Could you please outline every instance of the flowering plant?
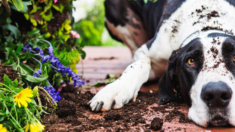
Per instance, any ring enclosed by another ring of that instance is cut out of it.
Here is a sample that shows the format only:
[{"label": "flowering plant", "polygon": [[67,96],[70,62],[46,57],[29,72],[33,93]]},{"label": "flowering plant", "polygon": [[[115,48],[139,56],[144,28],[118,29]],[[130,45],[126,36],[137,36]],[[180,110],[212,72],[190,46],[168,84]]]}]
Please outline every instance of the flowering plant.
[{"label": "flowering plant", "polygon": [[[23,51],[25,52],[27,51],[31,53],[37,54],[38,57],[41,58],[42,63],[40,61],[35,58],[32,59],[36,60],[40,65],[40,68],[35,71],[37,72],[34,72],[33,77],[37,77],[35,78],[42,76],[42,64],[47,63],[45,62],[49,63],[51,69],[56,72],[59,73],[62,78],[68,82],[70,82],[70,80],[73,80],[73,85],[74,87],[78,86],[79,87],[82,85],[84,85],[84,83],[77,74],[72,71],[70,67],[67,67],[61,64],[60,59],[59,61],[58,57],[55,57],[53,53],[54,50],[52,46],[49,41],[44,40],[43,41],[47,42],[50,46],[48,47],[48,51],[49,55],[44,55],[44,53],[42,49],[38,47],[34,49],[36,50],[35,51],[31,48],[29,44],[28,44],[23,47]],[[56,91],[52,86],[48,80],[47,81],[47,82],[49,86],[43,86],[43,87],[53,98],[55,102],[57,102],[61,99],[59,95],[59,92],[56,92]],[[38,55],[36,52],[37,50],[39,53]]]},{"label": "flowering plant", "polygon": [[[44,130],[44,127],[40,122],[41,117],[39,116],[43,113],[47,113],[43,110],[43,106],[41,104],[38,92],[40,89],[43,90],[45,89],[36,86],[33,90],[29,87],[25,89],[23,88],[21,83],[19,83],[17,79],[12,82],[5,74],[3,78],[4,79],[4,83],[0,83],[0,131],[2,132],[11,131],[9,132],[16,131],[23,132],[28,130],[36,132],[40,132],[40,131]],[[51,98],[49,94],[47,93],[49,98]],[[33,99],[37,97],[37,101]]]},{"label": "flowering plant", "polygon": [[9,32],[9,30],[3,30],[3,34],[0,38],[0,41],[5,41],[5,43],[0,50],[0,61],[7,65],[12,65],[15,70],[18,70],[23,79],[25,83],[25,88],[28,85],[33,86],[37,85],[41,85],[53,98],[53,100],[51,100],[54,104],[60,100],[59,92],[54,89],[53,86],[57,87],[61,86],[61,79],[66,83],[72,80],[75,88],[75,86],[80,86],[84,83],[76,73],[72,71],[69,66],[64,66],[59,59],[59,58],[54,55],[54,50],[52,44],[44,39],[38,30],[36,30],[29,32],[25,35],[19,35],[17,29],[13,32]]}]

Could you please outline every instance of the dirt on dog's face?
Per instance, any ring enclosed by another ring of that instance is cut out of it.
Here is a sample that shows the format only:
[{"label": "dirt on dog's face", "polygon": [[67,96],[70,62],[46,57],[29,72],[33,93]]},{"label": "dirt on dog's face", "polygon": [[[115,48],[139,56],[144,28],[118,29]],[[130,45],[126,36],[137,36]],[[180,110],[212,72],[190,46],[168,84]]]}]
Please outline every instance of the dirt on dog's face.
[{"label": "dirt on dog's face", "polygon": [[[176,100],[175,93],[173,89],[178,92],[178,99],[181,98],[187,102],[190,107],[188,116],[197,124],[201,126],[206,127],[210,125],[215,126],[223,126],[229,124],[235,126],[235,113],[233,112],[235,109],[235,98],[233,95],[235,89],[234,84],[235,86],[235,37],[223,34],[216,34],[217,36],[211,34],[206,37],[194,39],[181,49],[173,52],[169,60],[168,68],[166,72],[162,78],[159,83],[160,93],[159,102],[157,103],[162,104],[171,101]],[[160,87],[165,87],[169,93],[164,93]]]}]

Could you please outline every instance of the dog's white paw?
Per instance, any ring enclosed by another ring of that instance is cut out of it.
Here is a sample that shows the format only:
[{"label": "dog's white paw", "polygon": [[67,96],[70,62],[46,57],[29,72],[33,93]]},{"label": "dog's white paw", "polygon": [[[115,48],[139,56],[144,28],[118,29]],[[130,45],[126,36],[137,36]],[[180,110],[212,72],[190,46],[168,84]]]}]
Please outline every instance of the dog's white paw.
[{"label": "dog's white paw", "polygon": [[93,112],[94,111],[107,111],[111,109],[117,109],[122,108],[124,104],[128,103],[133,97],[134,101],[137,96],[139,90],[134,90],[137,88],[134,88],[127,84],[125,85],[122,84],[120,80],[115,81],[115,82],[108,85],[99,91],[90,101],[90,106]]},{"label": "dog's white paw", "polygon": [[118,109],[122,107],[123,107],[123,105],[127,103],[133,98],[134,102],[136,98],[139,90],[143,83],[146,82],[149,76],[150,68],[150,60],[149,58],[145,58],[137,61],[128,66],[126,70],[125,70],[120,78],[114,82],[108,85],[99,91],[92,99],[89,103],[92,110],[93,111],[106,111],[112,109]]}]

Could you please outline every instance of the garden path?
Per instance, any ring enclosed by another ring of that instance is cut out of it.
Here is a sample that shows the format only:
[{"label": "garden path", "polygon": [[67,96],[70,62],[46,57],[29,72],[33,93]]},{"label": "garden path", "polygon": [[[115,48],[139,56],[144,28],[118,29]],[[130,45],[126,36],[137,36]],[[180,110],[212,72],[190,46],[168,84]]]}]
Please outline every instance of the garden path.
[{"label": "garden path", "polygon": [[[82,75],[82,71],[84,71],[83,78],[86,82],[86,85],[91,85],[96,83],[97,81],[104,80],[108,74],[111,74],[120,75],[125,69],[132,61],[131,53],[127,47],[85,47],[84,49],[87,54],[87,58],[77,65],[80,75]],[[205,129],[198,126],[192,123],[183,124],[178,122],[178,119],[175,119],[171,122],[164,122],[163,125],[162,129],[168,131],[185,131],[189,132],[193,131],[202,132],[212,132],[216,131],[229,132],[235,132],[235,128],[207,128]],[[158,114],[151,110],[149,106],[150,111],[147,115],[143,115],[143,116],[146,120],[146,124],[150,124],[153,118],[158,117],[162,118],[165,115]],[[151,90],[158,90],[157,85],[157,84],[152,83],[142,87],[141,91],[144,92],[148,92]],[[188,106],[184,105],[178,110],[182,112],[186,115],[188,114]],[[89,90],[93,93],[95,93],[99,91],[102,87],[97,88],[91,87],[93,88],[82,90],[85,91]],[[87,112],[92,115],[91,118],[100,118],[98,114],[90,112]],[[142,128],[145,127],[140,125],[140,131],[142,126]],[[155,106],[159,106],[156,104],[152,105]],[[181,130],[177,129],[181,127]]]}]

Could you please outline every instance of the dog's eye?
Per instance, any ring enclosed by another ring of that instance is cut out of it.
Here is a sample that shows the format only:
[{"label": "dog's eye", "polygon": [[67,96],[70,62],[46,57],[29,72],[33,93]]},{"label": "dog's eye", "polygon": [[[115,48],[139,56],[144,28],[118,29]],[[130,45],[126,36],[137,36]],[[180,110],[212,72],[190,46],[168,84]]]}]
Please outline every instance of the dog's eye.
[{"label": "dog's eye", "polygon": [[235,57],[234,55],[233,60],[235,63]]},{"label": "dog's eye", "polygon": [[[190,58],[189,60],[188,58],[188,63],[189,65],[193,65],[194,63],[194,59]],[[234,60],[235,60],[235,59],[234,58]]]}]

